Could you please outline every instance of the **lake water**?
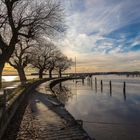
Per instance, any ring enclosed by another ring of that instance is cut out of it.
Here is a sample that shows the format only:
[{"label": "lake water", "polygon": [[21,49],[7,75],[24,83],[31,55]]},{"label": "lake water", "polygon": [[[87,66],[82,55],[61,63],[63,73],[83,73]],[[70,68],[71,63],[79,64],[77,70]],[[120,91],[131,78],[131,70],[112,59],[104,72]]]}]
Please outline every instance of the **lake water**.
[{"label": "lake water", "polygon": [[[19,78],[18,76],[13,76],[7,75],[9,76],[2,76],[2,82],[3,82],[1,90],[0,88],[0,93],[2,93],[3,89],[3,88],[11,86],[14,87],[12,86],[16,87],[20,84],[19,80],[18,82]],[[28,79],[38,78],[38,76],[30,75],[28,75],[27,78]],[[46,75],[45,74],[45,76],[46,76]]]},{"label": "lake water", "polygon": [[[2,76],[2,81],[5,82],[10,82],[14,81],[19,80],[19,76],[13,76],[7,75],[9,76]],[[30,75],[28,75],[27,78],[28,79],[38,78],[38,76]]]},{"label": "lake water", "polygon": [[[75,118],[79,120],[83,120],[83,125],[84,129],[88,132],[90,136],[95,138],[97,140],[140,140],[140,77],[130,77],[110,75],[111,76],[97,76],[97,90],[95,87],[95,77],[92,77],[92,80],[88,78],[84,82],[83,84],[81,80],[74,80],[63,82],[55,86],[54,88],[59,94],[59,98],[65,105],[67,109]],[[126,93],[123,92],[123,84],[124,80],[126,83]],[[110,93],[109,81],[112,80],[112,93]],[[100,83],[103,79],[103,89],[101,93],[101,85]]]}]

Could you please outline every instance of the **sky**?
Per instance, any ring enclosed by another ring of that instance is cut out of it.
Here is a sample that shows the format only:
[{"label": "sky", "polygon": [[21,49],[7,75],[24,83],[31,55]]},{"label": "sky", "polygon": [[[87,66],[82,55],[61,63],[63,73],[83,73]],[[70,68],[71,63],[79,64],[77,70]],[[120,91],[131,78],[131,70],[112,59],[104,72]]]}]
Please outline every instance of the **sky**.
[{"label": "sky", "polygon": [[[67,56],[73,59],[73,61],[76,56],[77,64],[77,72],[92,72],[123,71],[140,71],[140,14],[139,10],[140,4],[140,0],[65,0],[64,6],[65,6],[66,19],[66,23],[68,26],[67,32],[65,37],[59,42],[62,50]],[[71,69],[74,71],[74,68]]]}]

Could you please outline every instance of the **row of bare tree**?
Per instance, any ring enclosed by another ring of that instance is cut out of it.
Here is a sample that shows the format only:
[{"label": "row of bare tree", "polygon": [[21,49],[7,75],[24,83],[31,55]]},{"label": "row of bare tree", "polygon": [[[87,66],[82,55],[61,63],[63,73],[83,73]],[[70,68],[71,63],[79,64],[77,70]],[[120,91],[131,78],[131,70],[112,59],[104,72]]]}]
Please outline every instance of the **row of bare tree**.
[{"label": "row of bare tree", "polygon": [[20,80],[22,83],[26,81],[25,69],[28,65],[30,68],[30,66],[38,70],[39,74],[39,78],[43,78],[43,73],[47,71],[49,71],[49,77],[52,78],[52,71],[54,71],[58,72],[59,77],[61,77],[62,72],[69,68],[71,66],[72,62],[72,60],[67,58],[54,44],[54,43],[47,41],[45,41],[41,39],[41,41],[38,41],[38,42],[26,40],[27,41],[22,40],[22,42],[20,41],[16,46],[16,48],[14,52],[9,60],[9,64],[16,69],[19,75],[20,79]]},{"label": "row of bare tree", "polygon": [[[1,88],[2,80],[2,74],[4,66],[7,61],[8,63],[11,56],[12,56],[15,50],[20,50],[23,48],[23,52],[28,50],[23,47],[23,43],[22,39],[26,42],[29,40],[36,40],[38,37],[43,36],[47,36],[48,38],[52,38],[60,33],[63,33],[66,29],[66,27],[64,21],[64,10],[63,10],[61,2],[58,0],[9,0],[0,0],[0,86]],[[24,55],[24,58],[20,56],[20,62],[23,58],[25,61],[23,62],[18,63],[23,66],[26,66],[26,60],[27,62],[29,56]],[[42,55],[39,56],[34,54],[34,55],[30,57],[39,62],[43,61],[42,60]],[[40,49],[35,48],[34,52],[40,51]],[[18,55],[20,54],[16,51],[14,55]],[[60,56],[59,60],[60,62],[62,58]],[[40,71],[40,74],[42,70],[43,72],[43,67]],[[22,71],[21,69],[17,69],[18,71]],[[14,61],[16,62],[10,64],[14,64],[18,61]],[[34,65],[34,63],[31,64]],[[21,73],[23,72],[18,72]]]}]

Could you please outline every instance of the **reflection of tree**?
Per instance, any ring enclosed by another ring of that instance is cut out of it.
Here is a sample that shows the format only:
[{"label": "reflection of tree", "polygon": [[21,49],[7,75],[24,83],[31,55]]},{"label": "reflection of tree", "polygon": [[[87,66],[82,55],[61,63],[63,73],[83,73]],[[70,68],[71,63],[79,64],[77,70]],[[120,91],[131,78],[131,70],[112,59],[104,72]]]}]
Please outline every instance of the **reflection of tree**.
[{"label": "reflection of tree", "polygon": [[126,101],[126,92],[123,93],[124,97],[124,101]]},{"label": "reflection of tree", "polygon": [[69,98],[73,98],[72,97],[73,94],[72,94],[70,89],[64,85],[61,84],[63,83],[60,83],[56,85],[53,89],[55,92],[56,94],[57,92],[57,96],[60,101],[65,104],[68,102]]}]

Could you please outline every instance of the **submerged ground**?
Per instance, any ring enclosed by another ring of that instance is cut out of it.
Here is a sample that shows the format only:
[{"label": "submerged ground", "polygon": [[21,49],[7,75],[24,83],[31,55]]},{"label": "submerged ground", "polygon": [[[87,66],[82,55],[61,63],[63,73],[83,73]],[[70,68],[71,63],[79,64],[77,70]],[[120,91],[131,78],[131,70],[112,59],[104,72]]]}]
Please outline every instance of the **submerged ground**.
[{"label": "submerged ground", "polygon": [[73,118],[65,109],[60,103],[55,96],[51,94],[53,93],[49,91],[48,80],[46,83],[42,84],[35,89],[29,92],[27,97],[25,101],[21,104],[13,118],[10,123],[2,140],[63,140],[90,140],[90,139],[87,134],[82,128]]},{"label": "submerged ground", "polygon": [[[59,91],[59,99],[65,104],[68,111],[77,119],[83,120],[84,127],[90,135],[91,137],[95,137],[95,139],[100,140],[140,140],[140,103],[140,77],[135,77],[117,76],[113,75],[111,76],[97,76],[97,91],[95,85],[95,77],[92,77],[92,79],[86,79],[83,84],[81,80],[79,80],[62,82],[62,84],[58,84],[55,88],[58,93]],[[126,93],[123,92],[123,84],[124,80],[126,83]],[[110,93],[109,83],[110,79],[112,82],[112,93]],[[101,80],[103,80],[103,90],[101,93]]]}]

